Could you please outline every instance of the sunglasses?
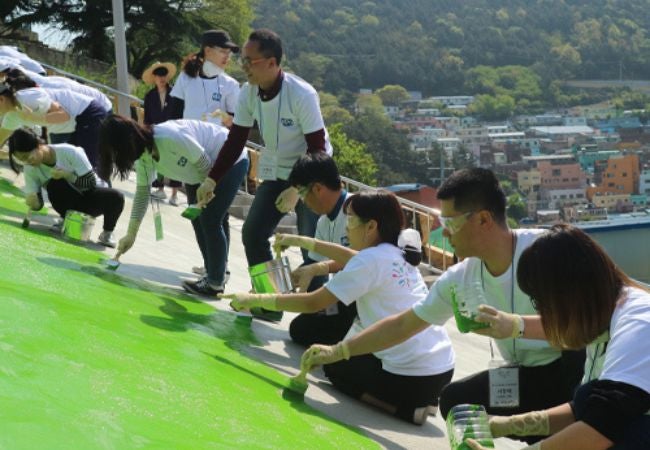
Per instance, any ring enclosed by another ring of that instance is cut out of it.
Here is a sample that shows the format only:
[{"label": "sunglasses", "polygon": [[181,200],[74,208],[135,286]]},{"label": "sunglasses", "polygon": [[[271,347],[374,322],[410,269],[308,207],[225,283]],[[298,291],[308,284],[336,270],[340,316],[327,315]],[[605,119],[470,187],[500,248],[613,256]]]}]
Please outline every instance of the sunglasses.
[{"label": "sunglasses", "polygon": [[467,221],[468,219],[475,211],[469,212],[454,216],[439,216],[439,220],[443,228],[447,230],[451,235],[459,231]]}]

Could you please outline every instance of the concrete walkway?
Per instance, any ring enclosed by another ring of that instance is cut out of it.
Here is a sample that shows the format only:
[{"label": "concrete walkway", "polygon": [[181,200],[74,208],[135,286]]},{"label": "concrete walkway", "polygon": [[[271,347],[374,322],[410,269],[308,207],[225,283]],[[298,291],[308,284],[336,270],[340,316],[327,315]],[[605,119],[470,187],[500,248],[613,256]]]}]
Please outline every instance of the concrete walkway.
[{"label": "concrete walkway", "polygon": [[[184,279],[196,279],[191,272],[192,266],[203,265],[190,223],[179,215],[185,206],[176,207],[161,202],[164,232],[164,239],[156,243],[152,216],[149,210],[146,216],[134,247],[122,257],[119,274],[164,285],[181,291],[180,283]],[[438,417],[431,417],[424,426],[416,426],[403,422],[347,397],[332,388],[320,370],[309,375],[310,386],[306,395],[306,403],[338,420],[360,428],[371,438],[387,449],[449,449],[443,420]],[[304,349],[290,342],[287,331],[289,324],[294,315],[288,312],[280,323],[275,324],[254,320],[251,326],[262,344],[249,350],[252,356],[288,375],[294,375],[298,372],[299,360]],[[447,325],[457,356],[455,379],[486,368],[489,360],[489,348],[487,339],[476,335],[461,335],[457,330],[454,322],[450,321]],[[250,285],[241,237],[242,220],[231,218],[231,243],[229,268],[231,276],[226,292],[249,291]],[[117,225],[116,234],[117,239],[125,234],[128,221],[135,184],[133,180],[115,182],[115,186],[126,194],[127,204],[124,212]],[[4,160],[0,165],[0,176],[15,181],[16,186],[23,187],[23,176],[15,176]],[[48,217],[34,216],[32,220],[32,227],[49,227],[54,221],[53,210]],[[525,446],[521,443],[499,438],[497,442],[497,449],[517,449]],[[299,251],[291,249],[287,253],[294,267],[300,262]],[[206,300],[217,309],[231,310],[226,302]],[[88,245],[112,256],[115,251],[93,244]],[[98,218],[93,235],[94,240],[101,230],[101,218]],[[181,200],[186,199],[179,193]]]}]

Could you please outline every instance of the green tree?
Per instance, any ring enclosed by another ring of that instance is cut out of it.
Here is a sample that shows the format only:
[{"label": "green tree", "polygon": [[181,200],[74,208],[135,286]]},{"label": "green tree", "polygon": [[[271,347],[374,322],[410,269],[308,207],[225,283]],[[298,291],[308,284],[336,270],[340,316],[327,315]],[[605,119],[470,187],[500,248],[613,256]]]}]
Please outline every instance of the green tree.
[{"label": "green tree", "polygon": [[342,175],[371,186],[377,185],[376,175],[378,168],[371,154],[367,152],[366,145],[362,143],[349,138],[342,129],[342,123],[331,125],[328,129],[330,140],[334,149],[333,157],[338,167],[339,171]]},{"label": "green tree", "polygon": [[381,100],[384,106],[397,106],[403,101],[408,100],[410,96],[407,90],[403,87],[399,85],[386,85],[376,91],[375,93]]}]

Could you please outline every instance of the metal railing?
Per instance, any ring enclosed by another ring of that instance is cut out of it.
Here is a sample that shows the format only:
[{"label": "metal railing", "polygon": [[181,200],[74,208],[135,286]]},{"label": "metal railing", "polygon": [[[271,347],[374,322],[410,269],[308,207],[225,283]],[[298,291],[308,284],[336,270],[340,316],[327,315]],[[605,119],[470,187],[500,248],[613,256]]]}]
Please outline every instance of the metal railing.
[{"label": "metal railing", "polygon": [[[430,270],[437,271],[435,266],[432,263],[433,255],[440,251],[441,262],[439,264],[443,272],[447,267],[447,260],[451,258],[451,252],[445,247],[443,239],[443,248],[439,249],[430,245],[428,238],[435,217],[439,217],[441,212],[437,209],[425,206],[407,199],[397,197],[404,211],[410,213],[409,218],[411,227],[415,229],[424,230],[425,240],[423,243],[425,250],[426,261]],[[139,106],[143,106],[143,101],[137,97],[127,94],[98,82],[79,76],[46,64],[41,64],[46,68],[56,73],[92,86],[114,96],[120,96],[126,98]],[[342,176],[342,180],[346,189],[350,192],[356,192],[364,190],[376,190],[381,188],[370,186],[347,177]],[[248,140],[246,144],[249,153],[258,153],[266,147]],[[245,193],[251,195],[248,188],[248,183],[244,182],[243,185]]]}]

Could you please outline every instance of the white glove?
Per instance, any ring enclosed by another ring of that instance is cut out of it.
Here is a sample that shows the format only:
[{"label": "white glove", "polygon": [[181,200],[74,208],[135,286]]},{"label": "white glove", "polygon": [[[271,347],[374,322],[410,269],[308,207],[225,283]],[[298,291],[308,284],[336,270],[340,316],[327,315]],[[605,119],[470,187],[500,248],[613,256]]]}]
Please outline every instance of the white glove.
[{"label": "white glove", "polygon": [[491,416],[489,420],[490,430],[494,438],[513,435],[518,436],[548,436],[550,432],[549,416],[547,411],[543,410],[541,411],[534,411],[522,414],[507,416]]},{"label": "white glove", "polygon": [[130,250],[133,245],[135,241],[136,236],[135,234],[127,233],[124,237],[119,240],[117,247],[117,251],[119,254],[123,254]]},{"label": "white glove", "polygon": [[197,198],[197,206],[203,207],[209,203],[214,197],[214,191],[216,187],[216,183],[211,177],[207,177],[201,184],[197,190],[196,194]]},{"label": "white glove", "polygon": [[309,251],[313,251],[316,243],[316,239],[305,236],[289,234],[276,233],[274,242],[273,246],[275,253],[280,253],[286,249],[290,247],[299,247],[307,249]]},{"label": "white glove", "polygon": [[346,341],[342,341],[332,346],[317,344],[310,346],[303,354],[301,358],[301,368],[305,368],[307,371],[316,366],[321,365],[334,363],[344,359],[349,360],[350,356],[350,352]]},{"label": "white glove", "polygon": [[520,337],[524,327],[524,320],[520,315],[503,312],[496,309],[488,305],[483,304],[478,307],[478,314],[474,319],[479,322],[488,323],[490,327],[474,330],[475,333],[492,337],[496,339],[513,338]]},{"label": "white glove", "polygon": [[237,311],[244,309],[250,309],[256,307],[260,307],[267,310],[277,311],[276,301],[277,299],[277,295],[268,293],[264,294],[244,293],[232,293],[230,294],[219,294],[216,296],[220,299],[231,299],[230,307]]},{"label": "white glove", "polygon": [[58,167],[54,167],[51,171],[51,178],[56,180],[60,179],[64,178],[62,179],[70,180],[73,176],[74,175],[70,172],[65,170]]},{"label": "white glove", "polygon": [[299,195],[298,191],[295,187],[291,186],[280,193],[275,202],[275,205],[278,210],[283,213],[286,213],[294,209],[299,199]]},{"label": "white glove", "polygon": [[329,275],[329,265],[328,261],[321,261],[311,264],[302,266],[292,271],[290,275],[292,283],[298,290],[298,292],[306,292],[312,280],[316,276]]},{"label": "white glove", "polygon": [[28,207],[32,210],[39,210],[43,207],[42,206],[37,193],[30,193],[32,194],[28,194],[25,198],[25,202]]}]

